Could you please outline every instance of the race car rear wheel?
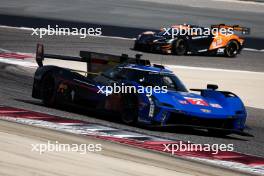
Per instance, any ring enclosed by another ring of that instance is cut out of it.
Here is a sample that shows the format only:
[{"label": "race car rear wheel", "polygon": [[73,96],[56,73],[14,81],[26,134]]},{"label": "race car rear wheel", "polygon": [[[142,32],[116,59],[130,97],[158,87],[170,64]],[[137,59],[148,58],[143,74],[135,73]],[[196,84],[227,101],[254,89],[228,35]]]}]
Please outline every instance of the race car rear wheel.
[{"label": "race car rear wheel", "polygon": [[173,53],[177,55],[185,55],[187,52],[187,44],[185,40],[180,38],[181,39],[176,40],[173,45]]},{"label": "race car rear wheel", "polygon": [[122,102],[121,115],[121,119],[123,123],[131,125],[136,123],[137,122],[138,112],[138,107],[137,96],[134,94],[124,94],[126,95],[122,95]]},{"label": "race car rear wheel", "polygon": [[233,40],[231,40],[227,45],[225,49],[225,55],[228,57],[235,57],[239,52],[239,43],[237,41]]},{"label": "race car rear wheel", "polygon": [[41,89],[42,101],[45,105],[50,106],[54,106],[55,102],[55,83],[54,78],[50,75],[46,75],[43,79],[41,85]]}]

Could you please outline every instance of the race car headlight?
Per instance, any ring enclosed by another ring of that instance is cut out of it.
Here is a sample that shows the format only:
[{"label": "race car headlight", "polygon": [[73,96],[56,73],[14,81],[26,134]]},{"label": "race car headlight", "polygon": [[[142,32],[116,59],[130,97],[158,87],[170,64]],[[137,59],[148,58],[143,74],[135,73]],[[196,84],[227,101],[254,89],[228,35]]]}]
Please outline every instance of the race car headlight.
[{"label": "race car headlight", "polygon": [[142,34],[138,35],[137,40],[141,40],[140,39],[142,35],[140,35]]}]

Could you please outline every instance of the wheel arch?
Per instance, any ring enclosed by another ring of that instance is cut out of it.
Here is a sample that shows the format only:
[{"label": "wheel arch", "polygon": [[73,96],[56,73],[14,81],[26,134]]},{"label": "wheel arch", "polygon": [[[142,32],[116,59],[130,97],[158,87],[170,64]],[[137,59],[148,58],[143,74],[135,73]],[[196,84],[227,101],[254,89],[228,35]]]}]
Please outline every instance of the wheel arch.
[{"label": "wheel arch", "polygon": [[226,50],[225,52],[225,55],[228,57],[234,57],[238,54],[239,54],[242,48],[242,46],[239,41],[238,39],[234,38],[233,38],[229,40],[225,46],[225,51],[227,48],[227,47],[231,42],[235,42],[236,43],[238,47],[237,54],[236,54],[233,56],[229,56],[226,54]]},{"label": "wheel arch", "polygon": [[[188,53],[189,50],[190,52],[190,47],[191,45],[187,37],[188,36],[178,36],[176,39],[175,37],[172,43],[172,50],[176,49],[175,48],[175,45],[177,41],[182,40],[185,42],[186,46],[186,50],[184,54],[184,55]],[[175,51],[173,51],[175,55],[176,54],[177,55],[175,52]]]},{"label": "wheel arch", "polygon": [[40,99],[42,98],[41,91],[41,87],[43,80],[48,74],[52,74],[59,71],[61,68],[62,70],[62,68],[55,66],[46,66],[42,67],[39,67],[36,71],[34,75],[34,78],[32,92],[32,97],[35,98]]}]

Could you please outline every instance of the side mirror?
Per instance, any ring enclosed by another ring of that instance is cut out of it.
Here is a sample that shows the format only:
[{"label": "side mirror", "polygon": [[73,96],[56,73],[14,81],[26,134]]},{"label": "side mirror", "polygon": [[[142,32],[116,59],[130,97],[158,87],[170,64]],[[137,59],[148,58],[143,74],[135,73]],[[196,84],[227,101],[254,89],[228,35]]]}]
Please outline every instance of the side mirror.
[{"label": "side mirror", "polygon": [[218,85],[211,84],[207,84],[207,89],[213,90],[217,90],[218,89]]}]

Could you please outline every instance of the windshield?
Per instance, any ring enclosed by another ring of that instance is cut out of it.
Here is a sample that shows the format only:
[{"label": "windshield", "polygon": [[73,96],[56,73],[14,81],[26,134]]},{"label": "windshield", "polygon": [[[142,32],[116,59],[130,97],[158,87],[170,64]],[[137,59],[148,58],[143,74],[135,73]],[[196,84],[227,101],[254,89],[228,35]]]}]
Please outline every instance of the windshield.
[{"label": "windshield", "polygon": [[122,69],[119,73],[127,79],[131,81],[134,81],[138,83],[143,86],[152,86],[152,87],[156,86],[163,87],[161,86],[166,86],[168,90],[179,91],[183,92],[187,92],[187,90],[183,84],[175,75],[166,73],[167,74],[157,72],[145,71],[138,70],[126,68],[127,69]]}]

